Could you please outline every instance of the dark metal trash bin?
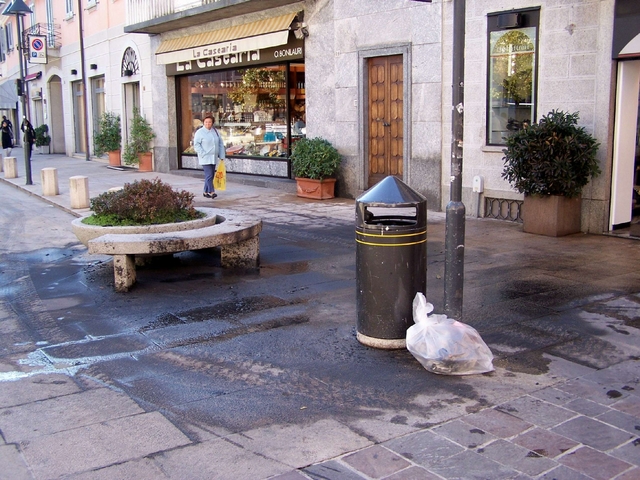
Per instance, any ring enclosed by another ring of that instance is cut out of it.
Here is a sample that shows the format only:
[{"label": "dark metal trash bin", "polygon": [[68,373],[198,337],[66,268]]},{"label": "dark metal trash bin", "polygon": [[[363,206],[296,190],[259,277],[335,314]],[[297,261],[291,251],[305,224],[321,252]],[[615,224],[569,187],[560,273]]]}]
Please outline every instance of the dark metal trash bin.
[{"label": "dark metal trash bin", "polygon": [[395,349],[406,347],[406,329],[413,324],[412,302],[417,292],[426,293],[426,269],[427,211],[426,198],[395,177],[388,176],[356,199],[356,277],[357,299],[357,338],[360,343],[376,348]]}]

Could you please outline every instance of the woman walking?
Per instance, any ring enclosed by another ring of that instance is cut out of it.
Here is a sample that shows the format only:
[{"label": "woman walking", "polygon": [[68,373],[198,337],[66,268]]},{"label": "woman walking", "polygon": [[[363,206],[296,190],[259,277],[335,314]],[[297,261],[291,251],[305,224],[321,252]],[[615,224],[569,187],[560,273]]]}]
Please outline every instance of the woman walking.
[{"label": "woman walking", "polygon": [[203,127],[196,131],[194,138],[194,148],[198,156],[199,164],[203,166],[205,177],[203,197],[214,199],[216,196],[213,185],[213,180],[215,173],[218,159],[225,159],[225,148],[223,140],[217,131],[213,126],[213,116],[206,116],[203,121]]},{"label": "woman walking", "polygon": [[5,152],[5,156],[10,156],[13,146],[13,133],[11,128],[7,120],[3,120],[0,126],[0,131],[2,144],[2,148]]}]

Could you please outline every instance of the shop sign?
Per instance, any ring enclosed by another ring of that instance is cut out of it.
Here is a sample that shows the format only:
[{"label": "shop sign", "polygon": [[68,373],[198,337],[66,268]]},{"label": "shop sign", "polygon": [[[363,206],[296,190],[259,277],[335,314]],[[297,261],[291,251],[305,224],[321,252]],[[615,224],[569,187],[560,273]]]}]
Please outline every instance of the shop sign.
[{"label": "shop sign", "polygon": [[227,50],[221,51],[202,48],[195,49],[201,54],[192,59],[175,62],[166,65],[166,75],[171,76],[234,68],[239,68],[256,65],[304,59],[304,40],[292,38],[289,43],[276,47],[231,53]]}]

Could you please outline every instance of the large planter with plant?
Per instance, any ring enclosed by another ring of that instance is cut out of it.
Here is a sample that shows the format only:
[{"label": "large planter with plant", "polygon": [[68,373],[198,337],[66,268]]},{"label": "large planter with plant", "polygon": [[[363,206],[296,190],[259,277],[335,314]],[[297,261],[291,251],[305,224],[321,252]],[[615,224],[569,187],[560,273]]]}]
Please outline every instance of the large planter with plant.
[{"label": "large planter with plant", "polygon": [[50,146],[51,138],[48,133],[49,129],[47,124],[43,124],[35,128],[35,135],[36,133],[35,141],[35,145],[40,148],[40,153],[46,154],[50,153]]},{"label": "large planter with plant", "polygon": [[109,158],[109,164],[113,166],[119,166],[121,163],[121,121],[120,116],[111,112],[104,112],[100,118],[98,130],[94,132],[94,152],[96,156],[101,156],[107,153]]},{"label": "large planter with plant", "polygon": [[525,232],[553,236],[561,236],[581,232],[581,193],[583,188],[590,180],[601,173],[596,156],[599,144],[593,136],[577,125],[578,113],[566,113],[562,111],[553,110],[539,121],[518,131],[507,139],[502,177],[509,181],[516,190],[525,195],[522,214]]},{"label": "large planter with plant", "polygon": [[129,137],[124,149],[124,162],[128,165],[132,165],[139,164],[139,171],[153,171],[153,167],[151,149],[151,143],[156,136],[147,120],[139,114],[138,109],[134,108],[133,115]]},{"label": "large planter with plant", "polygon": [[293,172],[297,183],[297,195],[304,198],[319,199],[335,198],[335,177],[341,162],[341,155],[326,139],[319,138],[303,138],[294,143],[291,159]]}]

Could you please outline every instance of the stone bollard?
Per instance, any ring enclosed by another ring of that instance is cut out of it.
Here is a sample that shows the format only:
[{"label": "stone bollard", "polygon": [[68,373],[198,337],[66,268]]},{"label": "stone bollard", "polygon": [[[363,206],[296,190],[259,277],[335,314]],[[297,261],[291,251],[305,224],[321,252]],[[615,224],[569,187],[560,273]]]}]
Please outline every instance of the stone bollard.
[{"label": "stone bollard", "polygon": [[14,157],[5,157],[3,160],[5,178],[18,178],[17,163],[17,159]]},{"label": "stone bollard", "polygon": [[41,170],[41,176],[42,192],[43,196],[54,196],[59,195],[59,191],[57,169],[52,167],[48,167]]},{"label": "stone bollard", "polygon": [[3,160],[3,156],[1,152],[0,155],[0,172],[3,172],[4,171],[3,164],[4,163]]},{"label": "stone bollard", "polygon": [[89,192],[88,177],[84,176],[73,176],[69,178],[70,182],[70,202],[71,208],[77,209],[88,208],[90,204],[89,199]]}]

